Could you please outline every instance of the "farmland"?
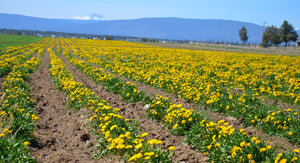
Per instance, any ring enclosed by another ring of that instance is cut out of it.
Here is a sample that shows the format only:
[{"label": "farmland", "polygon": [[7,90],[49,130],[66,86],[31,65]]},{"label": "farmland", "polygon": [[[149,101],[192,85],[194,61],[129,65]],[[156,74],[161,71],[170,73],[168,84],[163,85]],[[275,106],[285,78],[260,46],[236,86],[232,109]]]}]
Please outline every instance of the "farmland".
[{"label": "farmland", "polygon": [[0,34],[0,49],[3,48],[10,46],[19,46],[24,45],[29,43],[33,43],[41,40],[44,38],[31,36],[16,35]]},{"label": "farmland", "polygon": [[4,49],[0,57],[1,66],[0,81],[2,87],[0,95],[1,117],[1,159],[8,161],[12,160],[45,162],[60,161],[116,162],[122,160],[126,162],[280,162],[299,162],[300,158],[300,57],[296,56],[207,51],[165,48],[121,41],[107,41],[80,39],[45,38],[34,43]]}]

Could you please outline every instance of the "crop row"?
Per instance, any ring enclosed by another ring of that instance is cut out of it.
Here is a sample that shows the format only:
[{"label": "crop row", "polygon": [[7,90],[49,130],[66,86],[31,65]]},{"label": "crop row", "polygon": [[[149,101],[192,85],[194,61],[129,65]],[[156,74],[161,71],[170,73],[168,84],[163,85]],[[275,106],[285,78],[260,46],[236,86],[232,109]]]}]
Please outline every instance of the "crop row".
[{"label": "crop row", "polygon": [[[197,51],[176,49],[152,48],[124,48],[116,47],[117,44],[121,46],[122,42],[114,42],[115,46],[108,47],[80,46],[86,41],[78,40],[73,40],[72,44],[77,46],[75,48],[80,49],[81,52],[96,55],[106,60],[102,64],[102,68],[108,64],[112,64],[116,67],[124,68],[115,72],[127,73],[123,71],[125,67],[130,75],[133,70],[138,70],[133,76],[140,80],[142,75],[139,71],[150,71],[153,73],[144,73],[144,80],[158,79],[152,83],[158,87],[164,87],[164,85],[171,84],[174,90],[183,83],[190,85],[199,85],[200,92],[194,92],[187,89],[183,89],[181,94],[191,100],[198,101],[197,97],[203,96],[200,90],[205,90],[207,86],[201,84],[205,81],[209,82],[214,86],[222,86],[228,88],[238,88],[253,93],[257,93],[260,95],[269,95],[270,97],[279,99],[293,103],[298,103],[300,90],[299,76],[300,74],[299,69],[300,57],[273,55],[246,54],[238,53],[214,52]],[[172,83],[163,80],[167,79],[171,79],[173,76]],[[171,75],[170,77],[164,75],[166,74]],[[201,102],[205,99],[201,98]]]},{"label": "crop row", "polygon": [[28,146],[34,138],[30,135],[34,132],[34,125],[39,118],[39,117],[34,114],[32,109],[33,107],[33,102],[29,94],[29,86],[24,82],[29,80],[29,73],[32,73],[37,67],[40,63],[39,57],[33,57],[32,59],[27,61],[23,64],[17,65],[14,66],[12,71],[10,72],[2,86],[2,96],[0,100],[0,106],[1,110],[0,117],[0,150],[1,148],[0,158],[1,162],[34,162],[35,160],[30,154]]},{"label": "crop row", "polygon": [[[296,149],[292,152],[276,155],[275,148],[261,141],[254,137],[250,138],[247,134],[244,129],[237,131],[230,125],[224,121],[214,122],[206,122],[200,112],[195,112],[194,110],[182,108],[182,105],[176,105],[171,103],[166,98],[159,96],[149,105],[147,105],[148,116],[152,118],[163,122],[164,125],[169,129],[171,133],[178,135],[186,135],[186,141],[194,147],[205,153],[208,153],[210,157],[210,161],[223,161],[227,162],[238,161],[246,162],[251,161],[273,161],[285,160],[294,161],[298,160],[297,155],[298,150]],[[65,54],[72,64],[82,70],[85,74],[96,82],[106,85],[113,85],[111,81],[117,81],[113,75],[100,68],[96,68],[81,60],[74,58],[69,54]],[[122,85],[118,82],[114,84],[119,87],[119,92],[125,92],[130,96],[134,96],[134,92],[141,92],[138,90],[129,92],[124,86],[124,81]]]},{"label": "crop row", "polygon": [[228,123],[223,120],[216,122],[208,121],[204,119],[200,112],[195,111],[191,109],[186,109],[182,107],[182,104],[177,105],[172,103],[166,98],[159,95],[148,106],[147,112],[149,117],[160,121],[169,129],[171,133],[178,134],[184,134],[186,138],[185,141],[193,147],[204,153],[204,154],[209,156],[209,160],[213,162],[278,162],[282,161],[297,162],[300,158],[299,149],[295,149],[286,153],[281,153],[277,154],[275,148],[260,140],[255,137],[250,137],[243,128],[238,131]]},{"label": "crop row", "polygon": [[[260,100],[260,96],[257,92],[253,94],[249,93],[245,93],[241,94],[232,92],[224,89],[224,86],[217,86],[210,81],[214,79],[206,78],[202,82],[200,89],[203,88],[202,92],[205,96],[196,98],[204,99],[204,105],[214,111],[224,113],[239,118],[237,119],[243,118],[243,125],[251,125],[259,127],[269,134],[275,134],[287,138],[290,142],[299,144],[300,138],[300,116],[297,112],[287,108],[281,111],[272,106],[267,106]],[[187,92],[182,94],[182,90],[197,91],[196,83],[181,82],[181,85],[177,83],[174,87],[175,80],[182,79],[183,77],[174,76],[177,74],[164,72],[157,75],[152,75],[159,66],[164,68],[164,64],[160,64],[155,68],[147,71],[139,65],[146,66],[149,64],[142,64],[143,60],[139,59],[141,63],[132,63],[131,59],[120,62],[123,55],[115,53],[110,55],[115,59],[109,58],[106,51],[103,55],[101,52],[93,53],[89,53],[85,47],[76,46],[74,50],[70,44],[66,51],[67,52],[73,51],[72,54],[77,56],[80,58],[85,58],[90,63],[102,66],[103,67],[119,74],[149,85],[159,87],[160,89],[167,90],[176,94],[179,96],[183,95],[185,99],[190,100],[183,94],[190,94]],[[137,55],[130,58],[140,58],[139,54],[133,53]],[[172,65],[168,67],[172,70]],[[107,60],[111,60],[111,62],[107,62]],[[158,79],[160,78],[164,78],[164,80]],[[121,58],[117,57],[121,55]],[[159,63],[161,61],[155,61]],[[170,69],[165,71],[171,71]]]},{"label": "crop row", "polygon": [[101,157],[108,153],[121,156],[121,158],[130,162],[170,162],[169,158],[173,152],[174,147],[170,147],[170,151],[163,151],[161,147],[162,141],[154,139],[150,140],[147,140],[147,133],[138,134],[137,123],[136,121],[130,123],[128,119],[126,119],[119,114],[120,108],[111,108],[108,102],[99,98],[96,94],[89,89],[83,86],[83,84],[75,81],[72,75],[65,67],[64,63],[56,55],[54,51],[50,50],[50,55],[51,61],[50,66],[50,74],[54,85],[65,93],[69,106],[75,108],[81,108],[87,106],[93,111],[94,115],[90,119],[95,128],[95,132],[99,137],[99,144],[100,152],[95,156]]},{"label": "crop row", "polygon": [[32,44],[28,45],[23,47],[25,48],[16,48],[16,50],[10,53],[0,55],[0,66],[1,64],[0,71],[0,77],[2,77],[12,71],[13,67],[16,65],[24,63],[27,59],[31,57],[33,54],[39,50],[39,54],[43,52],[45,47],[44,45],[36,44]]}]

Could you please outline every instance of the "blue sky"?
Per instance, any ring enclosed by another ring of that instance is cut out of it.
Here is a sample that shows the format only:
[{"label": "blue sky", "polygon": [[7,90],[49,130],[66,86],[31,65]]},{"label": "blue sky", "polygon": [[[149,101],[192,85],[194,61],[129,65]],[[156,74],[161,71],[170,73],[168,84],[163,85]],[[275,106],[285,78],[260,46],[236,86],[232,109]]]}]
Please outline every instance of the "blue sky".
[{"label": "blue sky", "polygon": [[6,13],[19,14],[38,17],[49,18],[60,18],[89,19],[91,14],[96,13],[94,16],[98,14],[104,16],[100,19],[110,20],[125,19],[131,19],[147,17],[176,17],[185,18],[208,19],[218,19],[235,20],[255,23],[261,25],[265,22],[269,25],[273,25],[280,26],[284,20],[288,21],[296,28],[300,29],[300,0],[290,0],[288,1],[278,0],[198,0],[1,0],[0,13]]}]

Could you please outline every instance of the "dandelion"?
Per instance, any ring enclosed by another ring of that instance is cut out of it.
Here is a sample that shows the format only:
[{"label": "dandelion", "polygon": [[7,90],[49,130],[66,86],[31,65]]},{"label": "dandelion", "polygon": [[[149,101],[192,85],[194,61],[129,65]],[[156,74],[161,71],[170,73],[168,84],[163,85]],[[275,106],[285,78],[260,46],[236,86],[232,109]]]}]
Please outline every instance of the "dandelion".
[{"label": "dandelion", "polygon": [[253,156],[251,155],[253,154],[248,154],[247,156],[248,160],[251,160]]},{"label": "dandelion", "polygon": [[0,115],[5,116],[7,114],[6,111],[2,111],[0,114]]},{"label": "dandelion", "polygon": [[177,128],[178,126],[177,122],[173,127],[173,129]]},{"label": "dandelion", "polygon": [[11,134],[13,132],[7,128],[5,128],[4,131],[4,133],[9,134]]},{"label": "dandelion", "polygon": [[283,159],[278,162],[280,163],[286,163],[287,161],[287,159]]},{"label": "dandelion", "polygon": [[148,133],[146,132],[145,131],[142,135],[142,137],[144,137],[148,136]]},{"label": "dandelion", "polygon": [[91,116],[90,118],[90,122],[91,121],[98,116]]},{"label": "dandelion", "polygon": [[299,153],[300,151],[299,149],[293,149],[294,154],[295,153]]},{"label": "dandelion", "polygon": [[298,158],[297,157],[293,157],[291,160],[291,162],[294,162],[298,160]]},{"label": "dandelion", "polygon": [[128,145],[124,148],[126,149],[130,149],[134,147],[132,145]]},{"label": "dandelion", "polygon": [[217,148],[221,146],[221,144],[220,143],[216,143],[215,146]]},{"label": "dandelion", "polygon": [[246,142],[244,141],[240,143],[240,146],[243,147],[245,146]]},{"label": "dandelion", "polygon": [[143,155],[146,156],[154,156],[156,154],[153,152],[147,152]]},{"label": "dandelion", "polygon": [[212,146],[213,145],[209,145],[207,148],[209,149],[207,150],[210,150]]},{"label": "dandelion", "polygon": [[170,146],[169,149],[171,151],[175,151],[177,149],[173,146]]},{"label": "dandelion", "polygon": [[110,130],[112,130],[116,128],[116,129],[120,128],[116,125],[114,125],[110,127]]},{"label": "dandelion", "polygon": [[134,147],[137,149],[140,149],[143,145],[144,144],[140,143]]},{"label": "dandelion", "polygon": [[26,146],[30,145],[31,144],[27,141],[25,141],[24,144]]},{"label": "dandelion", "polygon": [[256,141],[258,139],[256,137],[252,137],[251,140],[252,141]]},{"label": "dandelion", "polygon": [[255,142],[256,144],[260,144],[262,142],[260,140],[256,140]]},{"label": "dandelion", "polygon": [[125,148],[125,145],[123,144],[119,144],[115,147],[118,149],[122,149]]},{"label": "dandelion", "polygon": [[265,152],[266,150],[266,148],[262,148],[261,147],[260,152]]}]

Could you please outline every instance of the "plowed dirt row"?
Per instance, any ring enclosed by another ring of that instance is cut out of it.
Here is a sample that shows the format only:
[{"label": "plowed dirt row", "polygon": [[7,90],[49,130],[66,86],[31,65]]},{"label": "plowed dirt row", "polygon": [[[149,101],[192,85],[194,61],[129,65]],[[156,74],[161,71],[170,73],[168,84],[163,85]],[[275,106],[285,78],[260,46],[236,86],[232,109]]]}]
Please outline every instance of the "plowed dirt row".
[{"label": "plowed dirt row", "polygon": [[87,87],[91,89],[101,98],[109,102],[112,108],[121,108],[121,115],[131,120],[135,119],[139,119],[139,126],[143,132],[148,132],[148,139],[158,139],[163,141],[163,147],[166,149],[172,145],[176,147],[175,155],[172,159],[172,161],[177,162],[204,162],[208,157],[204,157],[202,153],[197,152],[189,146],[187,144],[183,144],[183,137],[171,135],[168,130],[164,129],[159,123],[149,120],[146,116],[146,112],[141,103],[132,103],[128,104],[122,100],[120,96],[107,91],[104,87],[100,85],[96,85],[93,81],[86,76],[78,69],[70,64],[64,56],[60,55],[59,56],[66,64],[66,68],[73,74],[76,81],[84,83]]},{"label": "plowed dirt row", "polygon": [[87,126],[89,119],[85,108],[77,112],[66,108],[64,95],[53,87],[50,77],[48,66],[50,62],[49,54],[44,54],[41,58],[41,63],[38,69],[34,73],[30,75],[30,81],[29,83],[31,88],[30,93],[32,98],[36,104],[35,111],[40,118],[39,123],[36,127],[37,132],[33,133],[38,141],[32,144],[32,155],[36,156],[38,162],[93,162],[92,157],[93,152],[95,149],[93,145],[95,142],[96,136],[88,134],[89,129]]}]

